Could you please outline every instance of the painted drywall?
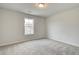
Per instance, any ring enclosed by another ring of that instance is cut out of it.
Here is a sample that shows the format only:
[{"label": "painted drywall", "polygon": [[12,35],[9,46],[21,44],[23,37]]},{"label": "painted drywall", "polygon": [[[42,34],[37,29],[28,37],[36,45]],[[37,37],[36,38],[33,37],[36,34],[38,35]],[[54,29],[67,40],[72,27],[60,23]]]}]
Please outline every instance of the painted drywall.
[{"label": "painted drywall", "polygon": [[79,46],[79,8],[74,8],[74,9],[63,11],[54,15],[53,15],[48,18],[47,19],[47,34],[48,38],[52,39],[66,43],[71,44],[77,46]]},{"label": "painted drywall", "polygon": [[[40,38],[44,38],[45,36],[45,19],[42,17],[34,16],[25,14],[20,12],[8,10],[6,9],[0,9],[0,46],[3,45],[12,44],[18,42],[26,41]],[[34,19],[34,26],[35,24],[34,29],[35,34],[31,35],[26,36],[28,35],[24,35],[24,18],[28,18],[27,17]]]}]

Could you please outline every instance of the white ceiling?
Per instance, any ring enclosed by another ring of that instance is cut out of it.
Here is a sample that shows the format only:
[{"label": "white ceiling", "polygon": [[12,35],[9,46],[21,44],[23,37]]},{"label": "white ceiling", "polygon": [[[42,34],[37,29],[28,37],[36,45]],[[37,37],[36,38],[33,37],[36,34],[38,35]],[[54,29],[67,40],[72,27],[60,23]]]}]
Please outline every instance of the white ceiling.
[{"label": "white ceiling", "polygon": [[77,3],[50,3],[48,4],[48,8],[44,9],[39,9],[34,7],[34,3],[0,3],[0,7],[3,8],[4,8],[17,11],[23,12],[29,14],[40,16],[47,17],[59,12],[70,9],[77,7],[79,7],[79,4]]}]

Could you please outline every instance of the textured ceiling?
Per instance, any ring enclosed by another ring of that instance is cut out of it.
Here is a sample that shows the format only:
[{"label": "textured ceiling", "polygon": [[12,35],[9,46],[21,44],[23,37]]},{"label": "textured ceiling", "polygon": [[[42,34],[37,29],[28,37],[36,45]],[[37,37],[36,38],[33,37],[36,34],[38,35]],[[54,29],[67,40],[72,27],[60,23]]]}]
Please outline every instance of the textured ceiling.
[{"label": "textured ceiling", "polygon": [[39,16],[46,17],[53,15],[56,13],[66,10],[71,9],[77,7],[79,7],[79,4],[77,3],[50,3],[48,4],[48,8],[44,9],[41,9],[35,8],[33,3],[0,3],[0,8],[4,8],[17,11],[23,12],[29,14],[35,15]]}]

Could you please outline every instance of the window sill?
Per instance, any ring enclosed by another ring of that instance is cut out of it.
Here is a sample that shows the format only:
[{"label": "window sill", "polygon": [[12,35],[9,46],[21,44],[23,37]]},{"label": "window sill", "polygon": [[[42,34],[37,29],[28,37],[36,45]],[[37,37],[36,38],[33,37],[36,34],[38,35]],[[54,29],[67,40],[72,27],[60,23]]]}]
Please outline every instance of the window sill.
[{"label": "window sill", "polygon": [[23,34],[26,36],[30,36],[35,34]]}]

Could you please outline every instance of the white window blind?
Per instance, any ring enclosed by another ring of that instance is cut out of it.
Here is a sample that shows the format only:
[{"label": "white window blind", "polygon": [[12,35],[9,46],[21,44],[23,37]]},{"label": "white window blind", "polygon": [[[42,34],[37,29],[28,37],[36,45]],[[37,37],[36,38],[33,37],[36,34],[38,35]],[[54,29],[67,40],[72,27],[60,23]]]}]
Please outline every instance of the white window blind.
[{"label": "white window blind", "polygon": [[28,35],[34,34],[34,20],[32,19],[25,18],[24,21],[25,22],[24,25],[25,33],[23,34]]}]

